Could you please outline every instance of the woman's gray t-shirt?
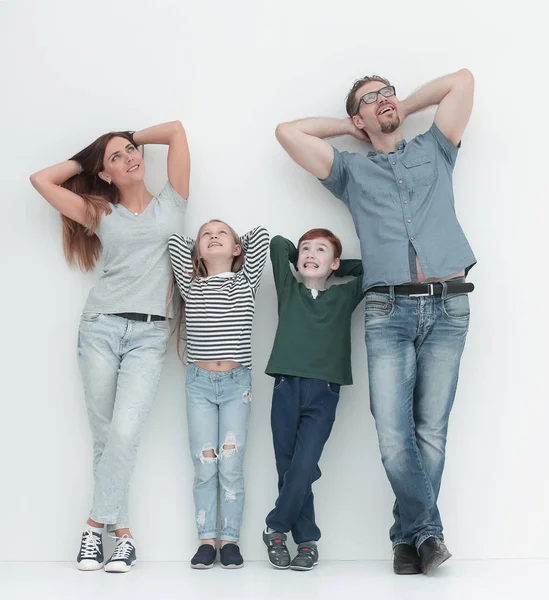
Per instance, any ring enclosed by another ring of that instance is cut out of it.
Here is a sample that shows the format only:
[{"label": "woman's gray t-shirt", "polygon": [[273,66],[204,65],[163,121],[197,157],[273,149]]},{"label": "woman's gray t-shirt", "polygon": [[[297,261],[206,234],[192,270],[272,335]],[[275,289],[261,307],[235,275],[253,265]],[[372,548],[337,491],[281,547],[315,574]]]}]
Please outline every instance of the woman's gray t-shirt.
[{"label": "woman's gray t-shirt", "polygon": [[[172,272],[168,249],[168,239],[173,234],[182,232],[184,215],[187,203],[168,182],[159,194],[154,197],[143,212],[136,215],[120,204],[113,205],[111,214],[103,215],[95,232],[101,241],[104,264],[102,273],[89,295],[83,312],[112,313],[133,312],[166,316],[167,298]],[[170,303],[168,316],[173,318],[173,303]]]}]

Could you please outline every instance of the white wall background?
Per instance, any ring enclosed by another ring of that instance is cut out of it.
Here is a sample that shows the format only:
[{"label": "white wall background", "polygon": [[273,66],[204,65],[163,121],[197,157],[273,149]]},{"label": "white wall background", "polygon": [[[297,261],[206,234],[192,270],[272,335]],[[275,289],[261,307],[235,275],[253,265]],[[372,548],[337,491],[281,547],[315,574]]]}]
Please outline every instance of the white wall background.
[{"label": "white wall background", "polygon": [[[0,430],[0,560],[73,560],[91,499],[91,442],[74,347],[81,308],[96,276],[69,269],[63,261],[60,217],[29,185],[29,173],[67,158],[106,130],[138,128],[179,118],[187,129],[193,162],[187,235],[212,216],[225,219],[242,233],[258,223],[294,239],[311,226],[328,226],[342,237],[346,257],[357,257],[359,248],[348,210],[286,156],[273,136],[279,121],[314,115],[344,116],[343,98],[356,77],[375,72],[391,78],[402,98],[426,81],[465,66],[473,71],[477,81],[475,107],[455,172],[458,215],[480,262],[470,274],[477,287],[471,298],[472,320],[449,437],[447,465],[440,502],[448,544],[456,557],[549,557],[547,338],[547,312],[542,291],[546,283],[547,179],[546,127],[547,73],[544,62],[545,20],[533,0],[510,4],[490,2],[283,0],[83,2],[64,0],[0,2],[1,131],[2,359]],[[391,521],[392,494],[379,459],[374,424],[369,412],[362,309],[357,310],[353,323],[355,386],[343,389],[335,428],[322,459],[323,478],[315,485],[318,519],[323,531],[324,559],[386,558],[391,554],[387,534]],[[141,560],[188,560],[196,546],[192,499],[192,475],[184,414],[184,370],[172,347],[140,450],[132,487],[131,514]],[[277,323],[272,273],[268,266],[258,298],[254,335],[254,402],[246,462],[247,494],[241,546],[247,559],[263,559],[261,528],[275,498],[276,480],[269,421],[272,380],[263,374]],[[147,147],[147,183],[156,192],[166,178],[164,149]],[[411,117],[403,127],[408,139],[429,128],[433,111]],[[340,139],[337,147],[359,149],[355,140]]]}]

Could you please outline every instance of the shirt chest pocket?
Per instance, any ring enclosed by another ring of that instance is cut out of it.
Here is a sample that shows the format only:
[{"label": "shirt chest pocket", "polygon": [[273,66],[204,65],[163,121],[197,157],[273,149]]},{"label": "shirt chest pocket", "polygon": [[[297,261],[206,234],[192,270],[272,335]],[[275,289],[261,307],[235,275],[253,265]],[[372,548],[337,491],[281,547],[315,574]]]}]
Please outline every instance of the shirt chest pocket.
[{"label": "shirt chest pocket", "polygon": [[428,156],[419,156],[419,157],[404,160],[403,164],[411,176],[414,183],[418,185],[430,185],[434,180],[436,176],[436,167],[435,165]]}]

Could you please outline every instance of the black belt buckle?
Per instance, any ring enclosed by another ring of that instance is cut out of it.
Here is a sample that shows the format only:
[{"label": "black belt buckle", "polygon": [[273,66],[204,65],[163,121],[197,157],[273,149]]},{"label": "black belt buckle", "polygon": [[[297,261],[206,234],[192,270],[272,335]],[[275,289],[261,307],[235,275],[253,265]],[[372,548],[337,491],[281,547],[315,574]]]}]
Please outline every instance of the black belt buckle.
[{"label": "black belt buckle", "polygon": [[426,293],[409,294],[409,297],[416,297],[433,296],[434,294],[434,284],[432,283],[424,284],[425,285],[427,285],[429,291]]}]

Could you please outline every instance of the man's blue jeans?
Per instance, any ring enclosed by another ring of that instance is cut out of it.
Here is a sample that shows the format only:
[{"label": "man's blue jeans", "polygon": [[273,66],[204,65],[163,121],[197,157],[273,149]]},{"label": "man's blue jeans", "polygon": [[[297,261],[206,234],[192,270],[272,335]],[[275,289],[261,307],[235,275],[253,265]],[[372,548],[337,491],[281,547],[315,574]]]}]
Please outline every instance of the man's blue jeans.
[{"label": "man's blue jeans", "polygon": [[442,537],[442,524],[437,502],[444,465],[448,422],[457,385],[460,361],[464,347],[469,323],[469,300],[466,294],[448,295],[446,284],[441,296],[415,297],[396,295],[392,286],[389,293],[368,292],[365,296],[365,323],[371,410],[376,422],[382,461],[396,498],[393,513],[395,521],[390,531],[390,538],[394,546],[403,543],[418,547],[429,537]]}]

